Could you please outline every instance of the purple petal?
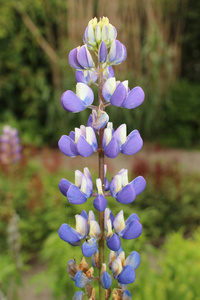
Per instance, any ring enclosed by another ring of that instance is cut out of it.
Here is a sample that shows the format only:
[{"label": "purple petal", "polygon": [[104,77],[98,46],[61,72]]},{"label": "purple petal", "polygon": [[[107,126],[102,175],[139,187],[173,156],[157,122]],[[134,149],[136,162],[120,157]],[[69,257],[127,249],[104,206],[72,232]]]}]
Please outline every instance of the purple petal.
[{"label": "purple petal", "polygon": [[125,262],[125,265],[131,265],[132,268],[135,269],[139,266],[140,262],[140,256],[138,252],[134,251],[127,257],[127,258]]},{"label": "purple petal", "polygon": [[110,100],[111,104],[117,107],[120,107],[126,98],[127,94],[127,92],[125,86],[124,87],[123,83],[119,83],[116,88]]},{"label": "purple petal", "polygon": [[93,154],[94,151],[92,146],[86,141],[85,137],[81,136],[80,136],[77,143],[77,149],[79,154],[84,157],[87,157]]},{"label": "purple petal", "polygon": [[87,126],[89,127],[89,126],[93,128],[94,129],[92,125],[93,123],[93,118],[91,113],[90,115],[87,122]]},{"label": "purple petal", "polygon": [[138,195],[143,192],[146,186],[146,181],[143,176],[139,176],[137,177],[132,181],[129,183],[134,187],[136,194],[137,195]]},{"label": "purple petal", "polygon": [[91,257],[97,250],[97,243],[95,239],[93,238],[91,238],[91,239],[83,243],[82,247],[82,251],[83,255],[87,257]]},{"label": "purple petal", "polygon": [[69,188],[67,194],[68,201],[73,204],[82,204],[86,202],[87,200],[87,198],[84,193],[82,193],[78,187],[72,184]]},{"label": "purple petal", "polygon": [[86,211],[84,209],[81,213],[82,218],[83,216],[88,222],[88,216]]},{"label": "purple petal", "polygon": [[69,63],[71,66],[72,67],[76,69],[82,69],[82,68],[77,59],[77,48],[76,48],[72,50],[71,50],[68,57]]},{"label": "purple petal", "polygon": [[74,141],[75,141],[75,133],[76,132],[72,131],[69,133],[69,137]]},{"label": "purple petal", "polygon": [[67,224],[66,225],[65,223],[61,225],[59,229],[59,235],[62,240],[69,243],[69,244],[73,244],[72,245],[77,243],[81,241],[82,237],[77,231],[72,228]]},{"label": "purple petal", "polygon": [[75,74],[75,77],[77,82],[81,82],[85,84],[89,84],[88,83],[87,77],[84,76],[84,72],[80,70],[77,70]]},{"label": "purple petal", "polygon": [[72,183],[69,181],[63,178],[62,178],[59,183],[59,188],[61,192],[65,197],[69,188]]},{"label": "purple petal", "polygon": [[112,282],[112,278],[110,274],[106,271],[104,271],[102,275],[100,280],[101,284],[102,285],[104,289],[109,289],[111,286]]},{"label": "purple petal", "polygon": [[111,65],[110,67],[109,65],[108,70],[108,77],[106,78],[115,77],[114,71]]},{"label": "purple petal", "polygon": [[136,153],[141,150],[141,149],[143,145],[143,141],[139,133],[136,132],[136,133],[130,136],[130,137],[128,136],[126,141],[122,146],[121,152],[126,155],[132,155]]},{"label": "purple petal", "polygon": [[84,68],[87,69],[89,69],[93,67],[93,61],[91,55],[86,46],[87,45],[84,45],[82,46],[78,49],[77,58],[78,63]]},{"label": "purple petal", "polygon": [[127,185],[117,194],[116,199],[119,203],[121,203],[126,204],[131,203],[135,200],[136,194],[134,189],[132,185],[129,184]]},{"label": "purple petal", "polygon": [[120,150],[119,147],[117,140],[115,137],[113,137],[110,142],[109,142],[107,146],[105,146],[104,151],[106,156],[110,158],[114,158],[118,156],[116,155],[118,155]]},{"label": "purple petal", "polygon": [[141,105],[144,100],[145,96],[144,92],[141,87],[137,86],[138,87],[133,88],[128,94],[126,99],[123,104],[123,108],[124,107],[128,109],[132,109],[138,107],[140,105]]},{"label": "purple petal", "polygon": [[122,271],[118,276],[117,279],[119,283],[125,284],[129,284],[134,282],[135,280],[135,272],[133,268],[129,265],[128,265],[124,267]]},{"label": "purple petal", "polygon": [[122,300],[132,300],[131,293],[127,290],[123,290]]},{"label": "purple petal", "polygon": [[84,295],[83,291],[79,291],[75,293],[73,297],[73,300],[84,300]]},{"label": "purple petal", "polygon": [[132,220],[138,220],[139,221],[140,220],[137,214],[133,213],[133,215],[132,213],[126,221],[125,222],[126,227]]},{"label": "purple petal", "polygon": [[107,247],[112,250],[114,251],[118,251],[120,249],[121,243],[120,237],[119,237],[115,232],[112,236],[107,239]]},{"label": "purple petal", "polygon": [[94,199],[93,204],[96,210],[97,209],[99,211],[104,211],[107,206],[107,201],[105,197],[103,195],[99,194],[100,195],[96,195],[98,196]]},{"label": "purple petal", "polygon": [[79,154],[77,150],[77,147],[74,141],[69,137],[65,135],[63,135],[58,142],[58,144],[60,151],[64,154],[68,156],[73,157],[77,156]]},{"label": "purple petal", "polygon": [[84,288],[85,286],[89,284],[90,280],[88,278],[82,271],[78,271],[75,276],[74,278],[75,282],[75,285],[80,288]]},{"label": "purple petal", "polygon": [[65,92],[64,92],[61,98],[61,103],[64,109],[68,111],[76,113],[82,111],[86,108],[86,104],[81,100],[80,99],[75,93],[69,90]]},{"label": "purple petal", "polygon": [[98,59],[100,63],[105,63],[107,59],[107,49],[106,45],[104,41],[102,41],[99,48]]},{"label": "purple petal", "polygon": [[108,181],[106,177],[104,179],[104,183],[105,191],[108,191],[110,187],[109,181]]},{"label": "purple petal", "polygon": [[132,239],[136,238],[140,236],[142,232],[142,226],[140,222],[136,220],[132,220],[124,229],[121,233],[122,238],[127,239]]}]

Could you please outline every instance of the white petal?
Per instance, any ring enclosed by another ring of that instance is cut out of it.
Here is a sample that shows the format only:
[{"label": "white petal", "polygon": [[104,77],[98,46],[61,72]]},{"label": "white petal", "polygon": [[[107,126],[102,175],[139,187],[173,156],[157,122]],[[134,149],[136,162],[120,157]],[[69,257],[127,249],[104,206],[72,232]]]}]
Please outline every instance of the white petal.
[{"label": "white petal", "polygon": [[112,137],[112,130],[110,128],[106,128],[104,131],[104,137],[105,145],[106,145],[111,141]]},{"label": "white petal", "polygon": [[121,273],[123,269],[120,257],[118,257],[114,262],[113,260],[112,267],[112,271],[114,272],[115,276]]},{"label": "white petal", "polygon": [[98,194],[102,194],[103,195],[102,183],[100,178],[98,178],[97,180],[96,178],[96,182],[97,192]]},{"label": "white petal", "polygon": [[92,210],[90,210],[88,216],[88,223],[90,224],[91,221],[95,220],[95,216]]},{"label": "white petal", "polygon": [[90,236],[96,238],[94,239],[98,239],[99,236],[101,232],[99,224],[94,220],[91,220],[90,223],[90,230],[89,234]]},{"label": "white petal", "polygon": [[120,146],[126,142],[127,132],[127,128],[126,124],[122,124],[122,125],[118,127],[114,134],[114,135],[117,139],[118,142]]},{"label": "white petal", "polygon": [[77,143],[79,138],[82,134],[82,130],[78,128],[75,128],[75,143]]},{"label": "white petal", "polygon": [[78,82],[76,85],[76,95],[83,101],[88,96],[88,92],[90,89],[87,85],[81,82]]},{"label": "white petal", "polygon": [[80,233],[83,237],[87,235],[88,231],[88,223],[86,219],[80,215],[75,215],[76,223],[76,231]]},{"label": "white petal", "polygon": [[107,237],[112,236],[113,235],[112,228],[112,223],[110,219],[108,219],[107,222]]},{"label": "white petal", "polygon": [[87,184],[87,180],[85,176],[83,175],[82,179],[81,186],[80,190],[85,194],[86,194]]},{"label": "white petal", "polygon": [[75,172],[75,185],[80,188],[81,186],[83,175],[83,173],[81,171],[77,170]]},{"label": "white petal", "polygon": [[125,227],[125,223],[124,219],[123,210],[121,210],[116,216],[114,219],[113,224],[115,231],[115,232],[119,234]]},{"label": "white petal", "polygon": [[123,169],[118,173],[121,177],[122,187],[125,187],[128,183],[128,170],[127,169]]}]

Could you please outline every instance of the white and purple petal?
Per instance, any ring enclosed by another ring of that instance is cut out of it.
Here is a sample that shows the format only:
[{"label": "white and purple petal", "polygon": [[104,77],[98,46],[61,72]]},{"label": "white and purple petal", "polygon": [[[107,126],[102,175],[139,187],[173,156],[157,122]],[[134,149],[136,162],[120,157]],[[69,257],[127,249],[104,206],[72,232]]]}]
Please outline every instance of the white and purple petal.
[{"label": "white and purple petal", "polygon": [[105,101],[109,102],[116,88],[116,81],[115,77],[110,77],[104,84],[102,90],[102,94],[105,100]]},{"label": "white and purple petal", "polygon": [[94,65],[94,63],[91,55],[86,45],[84,45],[82,46],[77,48],[77,60],[79,64],[84,69],[91,69]]},{"label": "white and purple petal", "polygon": [[134,251],[132,251],[130,255],[127,258],[125,262],[125,265],[131,265],[132,268],[135,269],[139,266],[140,262],[140,256],[138,252]]}]

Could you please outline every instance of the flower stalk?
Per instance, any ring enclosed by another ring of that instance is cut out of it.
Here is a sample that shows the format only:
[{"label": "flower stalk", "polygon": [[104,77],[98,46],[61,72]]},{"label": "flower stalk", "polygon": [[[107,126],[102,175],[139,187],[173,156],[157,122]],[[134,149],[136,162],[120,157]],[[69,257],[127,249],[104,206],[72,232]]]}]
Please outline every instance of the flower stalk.
[{"label": "flower stalk", "polygon": [[[146,185],[145,179],[141,175],[129,182],[128,177],[128,170],[122,169],[109,182],[106,175],[105,157],[114,158],[121,152],[125,155],[132,155],[136,153],[142,148],[143,142],[138,130],[133,130],[128,136],[126,124],[122,124],[115,131],[105,110],[106,107],[111,105],[132,110],[143,103],[144,97],[144,92],[139,86],[130,90],[127,80],[122,82],[116,81],[112,65],[117,65],[124,61],[127,55],[126,48],[117,38],[117,31],[109,22],[108,18],[103,17],[98,23],[96,17],[88,23],[83,40],[85,44],[70,51],[69,56],[69,64],[76,69],[76,93],[69,90],[63,93],[60,103],[67,112],[77,113],[88,108],[93,110],[88,119],[87,126],[82,125],[67,135],[63,135],[58,142],[61,152],[68,156],[73,157],[80,155],[85,158],[98,151],[98,177],[96,181],[97,192],[93,192],[93,182],[88,167],[84,168],[83,172],[75,170],[75,184],[64,178],[60,180],[59,187],[62,194],[67,197],[69,203],[77,205],[85,203],[89,197],[94,197],[93,206],[98,212],[98,223],[92,210],[87,213],[84,209],[80,215],[75,215],[76,223],[75,229],[65,223],[60,226],[59,235],[61,239],[73,246],[80,246],[84,257],[91,257],[92,267],[90,267],[84,258],[78,267],[73,259],[68,261],[67,271],[75,283],[76,287],[85,288],[88,299],[96,300],[95,290],[91,284],[95,281],[99,281],[99,294],[97,300],[109,300],[112,294],[112,299],[125,300],[132,300],[130,292],[126,289],[126,285],[135,282],[135,269],[140,265],[140,254],[134,251],[126,258],[122,246],[122,239],[134,239],[140,236],[142,232],[142,226],[138,217],[134,212],[124,221],[123,209],[114,216],[111,210],[107,207],[108,203],[106,196],[112,196],[118,203],[125,204],[134,202],[136,198],[144,189]],[[98,85],[98,105],[94,105],[95,97],[90,85]],[[77,291],[72,300],[83,300],[85,294],[81,291]],[[118,280],[118,288],[111,291],[111,286],[113,279]],[[106,245],[111,251],[107,262],[105,256],[105,249]],[[90,50],[97,56],[98,65],[95,66]],[[94,268],[98,268],[99,276],[94,278]]]}]

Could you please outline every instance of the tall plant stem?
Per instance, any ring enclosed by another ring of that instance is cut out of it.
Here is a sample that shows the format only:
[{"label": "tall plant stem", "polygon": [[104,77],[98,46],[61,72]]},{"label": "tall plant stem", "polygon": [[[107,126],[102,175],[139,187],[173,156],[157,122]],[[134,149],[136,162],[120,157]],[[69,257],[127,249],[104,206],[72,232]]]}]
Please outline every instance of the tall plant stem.
[{"label": "tall plant stem", "polygon": [[[100,279],[102,263],[106,262],[105,261],[104,244],[104,212],[99,212],[99,223],[101,231],[101,237],[99,241],[99,277]],[[102,183],[103,191],[104,193],[104,152],[102,144],[103,139],[103,135],[104,129],[100,129],[99,136],[99,179],[100,177]],[[103,104],[102,103],[102,96],[103,76],[103,71],[100,67],[99,72],[99,105]],[[99,281],[99,300],[104,300],[105,298],[105,290],[104,290]]]}]

